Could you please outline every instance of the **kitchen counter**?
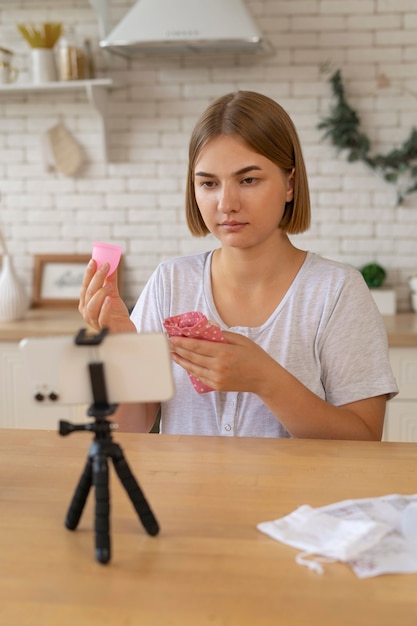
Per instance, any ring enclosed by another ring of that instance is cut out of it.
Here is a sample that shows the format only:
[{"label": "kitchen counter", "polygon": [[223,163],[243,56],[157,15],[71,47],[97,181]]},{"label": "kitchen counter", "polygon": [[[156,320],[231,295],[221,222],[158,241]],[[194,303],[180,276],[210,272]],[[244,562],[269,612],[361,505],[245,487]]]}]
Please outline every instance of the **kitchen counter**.
[{"label": "kitchen counter", "polygon": [[0,322],[0,341],[4,341],[17,342],[26,337],[35,337],[53,335],[59,335],[74,334],[81,328],[86,326],[81,316],[76,307],[72,308],[62,308],[58,309],[48,308],[40,308],[30,309],[22,320],[9,322]]},{"label": "kitchen counter", "polygon": [[[33,406],[28,396],[21,392],[25,385],[23,361],[18,341],[26,337],[65,335],[75,336],[80,329],[87,327],[75,306],[74,308],[39,308],[30,310],[22,321],[0,323],[0,428],[35,428],[50,429],[52,419],[56,419],[54,407]],[[390,402],[384,430],[384,441],[417,441],[417,394],[415,382],[417,369],[417,313],[402,313],[384,317],[390,348],[390,358],[394,374],[402,393]],[[66,406],[67,413],[60,413],[60,419],[80,421],[80,407]]]},{"label": "kitchen counter", "polygon": [[409,313],[399,313],[395,315],[383,317],[388,336],[389,347],[417,347],[417,314],[411,312]]},{"label": "kitchen counter", "polygon": [[[30,309],[23,320],[11,322],[0,322],[0,341],[20,341],[23,337],[69,334],[75,333],[81,328],[85,327],[82,317],[76,308],[61,309],[39,308],[40,309]],[[387,330],[390,347],[417,347],[417,313],[400,313],[392,316],[384,316],[384,322]]]}]

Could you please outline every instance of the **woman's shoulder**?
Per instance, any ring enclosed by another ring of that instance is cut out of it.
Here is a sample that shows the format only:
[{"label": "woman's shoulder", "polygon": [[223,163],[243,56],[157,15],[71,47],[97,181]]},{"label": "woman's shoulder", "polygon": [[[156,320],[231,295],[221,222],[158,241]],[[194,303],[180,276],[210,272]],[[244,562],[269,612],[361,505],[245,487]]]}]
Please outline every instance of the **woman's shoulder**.
[{"label": "woman's shoulder", "polygon": [[312,252],[308,252],[306,266],[306,270],[320,276],[334,277],[335,278],[343,281],[349,278],[356,280],[358,279],[363,282],[363,277],[358,269],[348,264],[328,258]]},{"label": "woman's shoulder", "polygon": [[359,270],[350,265],[309,252],[306,259],[303,272],[300,272],[299,281],[297,285],[298,294],[302,293],[305,297],[319,301],[324,299],[328,302],[338,300],[342,293],[348,298],[353,297],[362,299],[367,302],[370,297],[369,290]]},{"label": "woman's shoulder", "polygon": [[208,259],[212,252],[213,251],[206,251],[189,255],[179,256],[162,261],[158,266],[156,270],[162,273],[167,273],[169,274],[173,272],[184,271],[188,272],[196,270],[198,271],[204,268]]}]

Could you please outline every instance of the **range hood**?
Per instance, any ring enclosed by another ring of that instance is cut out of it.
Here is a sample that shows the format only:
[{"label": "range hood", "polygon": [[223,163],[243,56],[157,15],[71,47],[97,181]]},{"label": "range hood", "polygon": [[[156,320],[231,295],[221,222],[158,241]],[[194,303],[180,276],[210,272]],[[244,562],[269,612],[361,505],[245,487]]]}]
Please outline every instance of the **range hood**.
[{"label": "range hood", "polygon": [[191,53],[235,52],[256,51],[262,47],[262,37],[242,0],[138,0],[111,32],[100,41],[100,47],[126,57],[147,53]]}]

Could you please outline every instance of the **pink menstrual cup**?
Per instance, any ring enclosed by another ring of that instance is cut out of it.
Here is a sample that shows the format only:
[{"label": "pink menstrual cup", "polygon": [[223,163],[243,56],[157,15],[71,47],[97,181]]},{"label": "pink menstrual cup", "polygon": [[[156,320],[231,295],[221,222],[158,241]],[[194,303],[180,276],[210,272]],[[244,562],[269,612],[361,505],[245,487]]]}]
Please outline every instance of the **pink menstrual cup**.
[{"label": "pink menstrual cup", "polygon": [[110,276],[116,269],[119,263],[122,251],[122,247],[106,243],[98,242],[93,242],[93,250],[92,257],[96,262],[98,268],[102,266],[106,262],[110,264],[110,269],[107,276]]}]

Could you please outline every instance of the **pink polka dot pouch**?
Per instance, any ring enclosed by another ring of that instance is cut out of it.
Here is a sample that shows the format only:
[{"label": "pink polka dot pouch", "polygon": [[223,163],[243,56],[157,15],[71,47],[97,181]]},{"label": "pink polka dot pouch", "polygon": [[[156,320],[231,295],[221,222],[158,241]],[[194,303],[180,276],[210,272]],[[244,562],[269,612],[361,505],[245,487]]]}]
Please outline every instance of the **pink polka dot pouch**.
[{"label": "pink polka dot pouch", "polygon": [[[166,330],[169,336],[181,336],[194,338],[217,342],[225,342],[221,329],[218,325],[213,322],[209,321],[203,313],[196,311],[190,312],[166,318],[163,323]],[[213,389],[204,384],[197,378],[192,375],[188,375],[196,391],[200,394],[207,393]]]}]

